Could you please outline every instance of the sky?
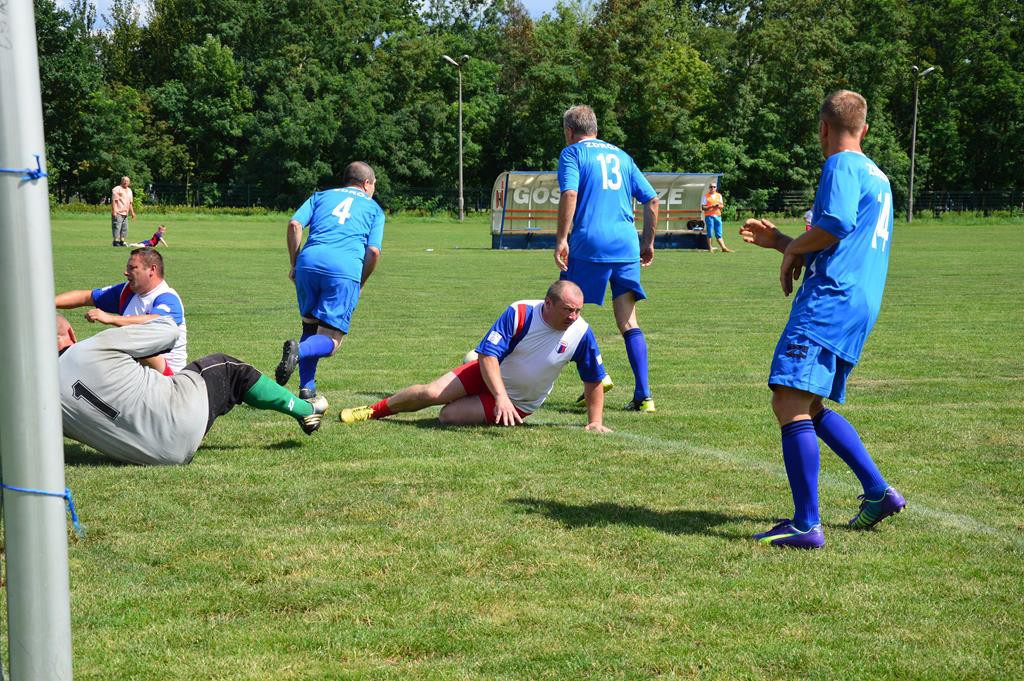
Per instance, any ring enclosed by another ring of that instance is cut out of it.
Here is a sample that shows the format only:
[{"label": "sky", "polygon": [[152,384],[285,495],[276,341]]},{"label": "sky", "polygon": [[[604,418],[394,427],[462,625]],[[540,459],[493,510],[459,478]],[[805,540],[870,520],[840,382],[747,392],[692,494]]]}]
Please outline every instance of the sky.
[{"label": "sky", "polygon": [[[551,12],[554,7],[556,0],[521,0],[531,16],[538,19],[542,14]],[[97,10],[97,20],[100,25],[103,25],[102,16],[108,13],[111,2],[111,0],[93,0]],[[136,0],[136,5],[140,7],[140,11],[145,5],[144,0]],[[65,5],[69,3],[65,0],[59,3]]]}]

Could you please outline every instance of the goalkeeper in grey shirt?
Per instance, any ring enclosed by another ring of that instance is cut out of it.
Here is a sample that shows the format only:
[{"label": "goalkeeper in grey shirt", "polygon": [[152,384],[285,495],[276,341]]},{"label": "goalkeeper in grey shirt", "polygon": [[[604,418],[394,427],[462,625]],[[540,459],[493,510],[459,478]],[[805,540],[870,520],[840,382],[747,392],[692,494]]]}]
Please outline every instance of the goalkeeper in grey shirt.
[{"label": "goalkeeper in grey shirt", "polygon": [[159,317],[143,324],[112,328],[79,343],[69,321],[57,315],[57,347],[59,354],[59,386],[64,434],[116,459],[142,465],[177,465],[189,463],[215,419],[242,402],[257,408],[273,410],[296,418],[305,434],[316,432],[329,405],[323,396],[303,401],[243,361],[223,354],[208,355],[185,366],[177,375],[165,376],[141,364],[137,360],[167,352],[178,338],[179,328],[170,317]]}]

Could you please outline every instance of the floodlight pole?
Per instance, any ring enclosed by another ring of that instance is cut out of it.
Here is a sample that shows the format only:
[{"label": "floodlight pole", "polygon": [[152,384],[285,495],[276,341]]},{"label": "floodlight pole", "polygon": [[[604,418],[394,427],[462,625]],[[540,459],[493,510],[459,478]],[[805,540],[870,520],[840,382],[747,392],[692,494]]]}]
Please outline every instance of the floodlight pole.
[{"label": "floodlight pole", "polygon": [[62,495],[65,491],[61,415],[58,387],[54,286],[45,157],[36,35],[32,2],[0,3],[0,170],[0,254],[0,344],[4,358],[0,365],[0,469],[5,487],[3,499],[7,585],[9,670],[12,681],[72,678],[66,510],[64,498],[8,489],[14,487]]},{"label": "floodlight pole", "polygon": [[458,165],[458,172],[459,194],[458,200],[459,212],[459,222],[464,221],[464,192],[463,169],[463,111],[462,88],[462,78],[461,67],[470,59],[469,55],[463,54],[458,61],[447,55],[441,55],[444,60],[455,67],[458,73],[458,144],[459,148]]},{"label": "floodlight pole", "polygon": [[912,122],[912,134],[910,152],[910,165],[908,195],[907,223],[912,222],[913,216],[914,171],[915,167],[916,134],[918,111],[918,96],[920,80],[934,72],[935,67],[930,67],[923,72],[919,72],[919,68],[915,65],[911,65],[911,69],[914,80],[914,98]]}]

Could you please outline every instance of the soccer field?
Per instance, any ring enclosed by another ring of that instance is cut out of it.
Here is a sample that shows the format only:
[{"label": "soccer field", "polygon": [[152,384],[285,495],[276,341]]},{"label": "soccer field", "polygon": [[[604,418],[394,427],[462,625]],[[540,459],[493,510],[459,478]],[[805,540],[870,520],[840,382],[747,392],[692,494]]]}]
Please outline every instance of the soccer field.
[{"label": "soccer field", "polygon": [[[509,302],[540,297],[557,273],[550,251],[492,251],[485,219],[473,217],[464,225],[442,218],[389,219],[381,263],[367,285],[341,353],[320,363],[319,390],[332,402],[328,421],[312,438],[282,415],[240,407],[218,421],[190,466],[164,469],[122,466],[68,440],[67,477],[88,535],[69,540],[75,673],[78,679],[411,679],[872,678],[1020,678],[1024,673],[1024,309],[1024,223],[993,220],[897,223],[884,307],[840,411],[856,425],[883,472],[908,498],[908,510],[867,533],[844,529],[858,505],[856,479],[826,447],[822,449],[821,505],[828,545],[819,552],[784,551],[756,545],[749,536],[793,512],[765,382],[770,356],[790,306],[778,288],[779,255],[742,244],[728,222],[725,238],[736,254],[659,251],[643,279],[650,298],[638,310],[649,343],[656,414],[623,413],[633,382],[609,306],[585,309],[617,387],[609,394],[605,423],[616,432],[602,436],[583,432],[584,414],[571,406],[581,386],[571,367],[526,427],[442,429],[435,410],[345,427],[336,420],[340,407],[373,402],[412,382],[426,382],[456,365]],[[284,239],[286,218],[139,214],[129,237],[146,238],[159,221],[168,224],[167,279],[186,303],[190,360],[212,352],[233,353],[271,374],[283,340],[300,332]],[[53,219],[57,291],[119,282],[128,251],[110,248],[108,217],[76,215]],[[100,331],[73,309],[66,314],[82,338]]]}]

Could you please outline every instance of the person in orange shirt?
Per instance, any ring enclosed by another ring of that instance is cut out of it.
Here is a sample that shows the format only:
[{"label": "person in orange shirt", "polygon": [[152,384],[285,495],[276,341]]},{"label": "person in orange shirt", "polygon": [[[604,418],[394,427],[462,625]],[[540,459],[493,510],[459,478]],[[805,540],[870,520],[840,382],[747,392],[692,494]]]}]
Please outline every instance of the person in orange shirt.
[{"label": "person in orange shirt", "polygon": [[712,236],[716,239],[721,248],[722,252],[733,252],[725,244],[723,238],[721,214],[724,204],[721,194],[717,190],[716,183],[712,183],[707,193],[703,195],[701,203],[704,214],[704,220],[709,253],[716,251],[712,244]]},{"label": "person in orange shirt", "polygon": [[119,184],[112,189],[112,247],[127,247],[126,240],[128,229],[128,216],[130,215],[132,219],[136,218],[133,193],[130,187],[130,180],[129,176],[123,176]]}]

